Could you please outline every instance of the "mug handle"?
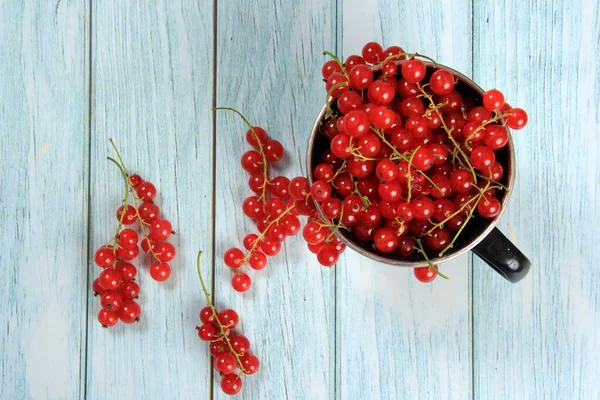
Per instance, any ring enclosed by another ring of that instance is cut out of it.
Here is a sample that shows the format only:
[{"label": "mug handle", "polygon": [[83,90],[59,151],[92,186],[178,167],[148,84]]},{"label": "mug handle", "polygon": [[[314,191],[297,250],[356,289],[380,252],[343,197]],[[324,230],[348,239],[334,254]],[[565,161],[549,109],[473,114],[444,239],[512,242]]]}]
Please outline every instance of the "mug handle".
[{"label": "mug handle", "polygon": [[484,239],[473,248],[473,251],[491,267],[497,272],[510,282],[515,283],[521,280],[528,274],[531,264],[530,260],[498,229],[494,228]]}]

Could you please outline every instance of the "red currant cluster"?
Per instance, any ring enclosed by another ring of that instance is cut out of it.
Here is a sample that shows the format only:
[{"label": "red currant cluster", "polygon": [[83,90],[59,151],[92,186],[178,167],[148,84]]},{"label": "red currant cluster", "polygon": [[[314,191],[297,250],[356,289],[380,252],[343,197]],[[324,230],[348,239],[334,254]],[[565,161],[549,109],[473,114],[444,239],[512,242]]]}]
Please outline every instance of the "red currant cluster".
[{"label": "red currant cluster", "polygon": [[[124,178],[126,188],[123,203],[116,212],[118,223],[116,234],[94,253],[94,261],[102,270],[92,287],[96,296],[101,296],[101,309],[97,317],[103,327],[113,326],[120,320],[126,323],[131,323],[139,320],[141,309],[138,303],[133,300],[138,298],[140,287],[135,281],[137,268],[131,263],[139,254],[139,235],[136,230],[123,227],[132,225],[139,220],[139,230],[142,235],[141,243],[142,251],[151,255],[153,261],[150,267],[150,276],[157,281],[166,281],[172,272],[168,262],[175,257],[176,250],[172,244],[166,241],[173,234],[171,224],[168,220],[159,218],[160,209],[153,201],[157,191],[152,183],[143,181],[139,175],[129,175],[121,157],[112,139],[109,140],[119,159],[107,158],[118,166]],[[131,197],[132,204],[128,203]]]},{"label": "red currant cluster", "polygon": [[[324,52],[334,58],[323,65],[322,72],[327,92],[327,111],[320,128],[322,145],[321,162],[312,169],[315,181],[310,189],[313,198],[320,202],[322,212],[348,231],[349,237],[364,247],[389,257],[403,259],[419,253],[429,265],[423,269],[414,269],[418,280],[431,281],[439,271],[428,258],[441,257],[452,248],[476,210],[482,219],[491,219],[499,214],[505,184],[504,173],[508,157],[505,147],[509,139],[506,125],[513,129],[521,129],[527,124],[527,115],[523,109],[509,107],[500,91],[493,89],[480,96],[451,71],[437,66],[433,60],[418,54],[409,54],[396,45],[384,50],[379,43],[371,42],[363,46],[362,55],[351,55],[343,63],[331,53]],[[314,223],[310,228],[305,227],[307,241],[315,239],[322,228]],[[428,64],[416,57],[429,59]]]},{"label": "red currant cluster", "polygon": [[251,233],[245,236],[243,243],[246,253],[239,248],[229,248],[224,255],[224,261],[226,265],[236,271],[232,279],[232,287],[239,292],[246,292],[251,286],[251,279],[249,275],[239,270],[247,264],[252,270],[261,270],[266,267],[269,256],[274,256],[279,253],[283,241],[289,236],[296,235],[300,228],[300,221],[297,216],[299,207],[289,196],[290,180],[285,176],[269,177],[269,165],[283,159],[284,149],[280,142],[268,138],[266,131],[262,127],[254,126],[238,111],[229,107],[219,107],[218,110],[227,110],[232,111],[239,115],[249,127],[246,133],[246,141],[255,148],[246,152],[242,155],[241,162],[242,168],[250,174],[249,187],[254,194],[245,199],[242,205],[243,213],[254,221],[259,233]]},{"label": "red currant cluster", "polygon": [[258,370],[260,365],[259,359],[249,352],[250,342],[245,336],[232,331],[239,324],[239,316],[233,309],[226,309],[218,312],[212,303],[200,272],[200,252],[198,256],[198,274],[208,305],[201,309],[199,316],[202,325],[196,328],[201,340],[210,342],[210,353],[214,358],[214,368],[222,374],[221,387],[224,393],[230,395],[238,394],[242,387],[242,376],[255,374]]}]

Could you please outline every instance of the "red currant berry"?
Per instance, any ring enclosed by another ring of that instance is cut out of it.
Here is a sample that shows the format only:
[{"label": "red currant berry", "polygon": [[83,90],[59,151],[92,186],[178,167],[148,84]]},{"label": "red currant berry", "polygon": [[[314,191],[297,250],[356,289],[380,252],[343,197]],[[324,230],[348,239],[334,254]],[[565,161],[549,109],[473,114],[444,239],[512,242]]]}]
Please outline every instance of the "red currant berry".
[{"label": "red currant berry", "polygon": [[147,202],[143,202],[138,208],[139,215],[142,221],[149,224],[158,218],[160,210],[158,206],[152,203]]},{"label": "red currant berry", "polygon": [[250,375],[254,374],[259,371],[258,370],[260,366],[260,363],[257,357],[251,354],[244,354],[244,355],[240,357],[240,360],[242,368],[244,373]]},{"label": "red currant berry", "polygon": [[129,176],[129,182],[131,186],[131,187],[135,188],[138,185],[143,182],[143,181],[140,175],[136,174],[134,174]]},{"label": "red currant berry", "polygon": [[485,109],[484,107],[480,106],[476,106],[471,109],[468,114],[468,120],[473,122],[477,122],[481,124],[486,122],[492,118],[492,116],[491,112]]},{"label": "red currant berry", "polygon": [[167,239],[171,236],[172,230],[172,225],[168,220],[164,219],[158,219],[153,221],[150,227],[150,231],[152,239],[156,241],[162,241]]},{"label": "red currant berry", "polygon": [[434,94],[441,95],[446,95],[452,92],[454,88],[454,75],[449,71],[444,69],[440,69],[433,73],[429,81],[431,89]]},{"label": "red currant berry", "polygon": [[119,247],[117,250],[117,258],[123,260],[130,261],[136,258],[139,253],[139,249],[137,245],[133,245],[135,246],[127,247]]},{"label": "red currant berry", "polygon": [[289,189],[289,193],[291,197],[297,200],[304,200],[310,191],[308,180],[304,177],[294,177],[290,182]]},{"label": "red currant berry", "polygon": [[237,268],[241,267],[244,257],[243,251],[238,248],[230,248],[225,252],[224,257],[224,261],[227,266],[231,268]]},{"label": "red currant berry", "polygon": [[344,64],[346,71],[351,71],[354,66],[359,65],[365,65],[366,63],[362,56],[356,55],[351,55],[349,56],[348,56]]},{"label": "red currant berry", "polygon": [[523,109],[519,108],[512,108],[508,114],[507,125],[512,129],[518,130],[524,128],[527,123],[528,119],[528,115]]},{"label": "red currant berry", "polygon": [[226,309],[222,311],[221,311],[218,316],[221,323],[225,327],[233,329],[234,328],[238,325],[239,321],[239,316],[237,312],[232,309]]},{"label": "red currant berry", "polygon": [[126,228],[128,229],[123,229],[120,233],[119,231],[118,240],[118,244],[123,247],[131,247],[137,245],[139,238],[139,237],[136,231]]},{"label": "red currant berry", "polygon": [[422,147],[416,150],[413,154],[412,159],[412,165],[413,167],[422,171],[426,171],[430,169],[434,164],[434,155],[430,148]]},{"label": "red currant berry", "polygon": [[340,133],[333,138],[331,142],[331,150],[334,155],[342,159],[346,159],[350,156],[351,152],[350,147],[352,141],[350,137],[344,133]]},{"label": "red currant berry", "polygon": [[234,372],[237,366],[237,362],[235,358],[232,354],[228,353],[224,353],[215,359],[215,367],[219,372],[227,374]]},{"label": "red currant berry", "polygon": [[[368,133],[370,126],[370,121],[367,114],[361,110],[355,110],[350,112],[344,117],[346,132],[346,134],[351,137],[360,137]],[[337,156],[341,158],[334,150],[332,146],[331,151]]]},{"label": "red currant berry", "polygon": [[355,177],[360,178],[365,178],[371,174],[373,170],[374,166],[373,161],[369,160],[363,160],[356,157],[353,157],[349,159],[347,168],[349,173]]},{"label": "red currant berry", "polygon": [[272,195],[279,198],[283,199],[287,198],[289,194],[288,190],[290,181],[287,177],[281,176],[277,176],[270,181],[270,190]]},{"label": "red currant berry", "polygon": [[508,142],[508,133],[506,129],[501,125],[489,125],[486,129],[487,134],[484,141],[485,145],[494,150],[498,150],[504,147]]},{"label": "red currant berry", "polygon": [[328,233],[328,229],[323,227],[317,223],[313,221],[308,221],[305,225],[303,229],[303,237],[306,242],[310,244],[317,244],[322,243],[325,239]]},{"label": "red currant berry", "polygon": [[144,253],[149,253],[154,250],[155,244],[154,240],[153,239],[148,237],[145,237],[141,239],[141,243],[142,251],[146,252]]},{"label": "red currant berry", "polygon": [[417,83],[421,81],[425,76],[426,70],[426,66],[423,61],[417,59],[413,59],[407,61],[402,64],[401,72],[403,77],[407,82],[412,83]]},{"label": "red currant berry", "polygon": [[434,210],[432,218],[437,221],[441,222],[445,220],[456,211],[456,207],[454,203],[447,199],[440,199],[435,201],[434,202]]},{"label": "red currant berry", "polygon": [[342,196],[348,196],[353,192],[354,188],[354,183],[351,177],[346,173],[338,175],[333,182],[333,186],[336,188],[338,193]]},{"label": "red currant berry", "polygon": [[334,60],[328,60],[323,64],[322,69],[322,75],[325,80],[327,80],[333,73],[338,72],[342,72],[342,69],[338,63]]},{"label": "red currant berry", "polygon": [[414,210],[414,218],[418,220],[427,221],[433,215],[434,207],[433,201],[427,197],[418,197],[420,198],[413,199],[410,204],[411,204]]},{"label": "red currant berry", "polygon": [[96,251],[94,255],[94,261],[98,266],[102,268],[106,268],[110,267],[114,264],[116,260],[116,256],[114,248],[107,246],[103,246]]},{"label": "red currant berry", "polygon": [[321,180],[314,182],[311,188],[311,194],[313,198],[317,201],[321,202],[329,198],[332,192],[331,186],[328,182]]},{"label": "red currant berry", "polygon": [[155,244],[153,249],[154,253],[159,260],[164,263],[168,262],[174,259],[176,252],[175,247],[171,243],[167,242],[162,242]]},{"label": "red currant berry", "polygon": [[200,321],[204,324],[213,324],[216,320],[214,315],[213,310],[210,306],[206,306],[200,310],[199,317]]},{"label": "red currant berry", "polygon": [[381,219],[381,215],[376,205],[372,204],[365,208],[360,211],[358,215],[358,220],[362,223],[366,225],[375,225],[379,223]]},{"label": "red currant berry", "polygon": [[499,90],[495,89],[491,89],[484,93],[482,98],[483,104],[486,110],[490,111],[490,112],[499,110],[503,107],[505,103],[505,99],[503,94]]},{"label": "red currant berry", "polygon": [[171,273],[171,268],[168,263],[164,262],[159,263],[153,263],[150,267],[150,274],[152,278],[156,281],[160,282],[165,281],[170,277]]},{"label": "red currant berry", "polygon": [[284,154],[284,150],[282,145],[279,141],[273,140],[268,140],[265,144],[263,149],[264,151],[266,161],[270,163],[277,162],[282,158]]},{"label": "red currant berry", "polygon": [[113,290],[117,289],[120,285],[122,281],[121,277],[119,273],[116,269],[110,268],[105,268],[101,273],[98,278],[99,280],[99,284],[103,289],[108,290]]},{"label": "red currant berry", "polygon": [[246,139],[249,144],[254,147],[258,149],[258,143],[265,144],[267,140],[267,133],[263,128],[256,126],[253,127],[246,132]]},{"label": "red currant berry", "polygon": [[381,142],[377,135],[372,133],[368,133],[363,136],[359,138],[357,144],[360,152],[363,156],[368,157],[374,157],[378,155],[380,151],[381,147]]},{"label": "red currant berry", "polygon": [[420,98],[414,96],[412,97],[408,97],[400,102],[397,110],[400,114],[406,117],[413,115],[418,115],[420,116],[424,114],[425,108],[423,103]]},{"label": "red currant berry", "polygon": [[372,64],[376,64],[384,60],[384,51],[382,47],[379,43],[375,42],[369,42],[363,46],[362,52],[362,56],[364,60],[368,63]]},{"label": "red currant berry", "polygon": [[455,192],[460,193],[464,193],[470,191],[474,183],[473,179],[472,174],[465,170],[455,170],[450,176],[452,188]]},{"label": "red currant berry", "polygon": [[402,188],[400,182],[390,182],[386,183],[381,183],[378,188],[378,193],[381,198],[386,201],[391,203],[399,200],[402,195]]},{"label": "red currant berry", "polygon": [[442,228],[435,228],[430,234],[425,237],[425,243],[427,247],[434,251],[441,251],[448,246],[451,240],[451,236],[449,232]]},{"label": "red currant berry", "polygon": [[251,233],[247,235],[246,235],[243,240],[244,247],[248,250],[251,250],[254,246],[258,238],[258,235]]},{"label": "red currant berry", "polygon": [[486,146],[479,146],[474,148],[470,155],[470,160],[473,167],[481,171],[483,171],[490,167],[496,160],[494,151]]},{"label": "red currant berry", "polygon": [[365,242],[369,242],[373,240],[375,235],[375,232],[379,229],[379,225],[366,225],[361,223],[357,223],[352,227],[352,232],[356,237],[360,241]]},{"label": "red currant berry", "polygon": [[416,96],[420,94],[420,92],[417,85],[413,83],[408,82],[404,79],[400,79],[397,84],[396,89],[399,95],[404,98]]},{"label": "red currant berry", "polygon": [[250,256],[248,261],[251,268],[255,270],[261,270],[265,268],[267,264],[267,257],[263,252],[259,251],[254,251]]},{"label": "red currant berry", "polygon": [[382,64],[381,71],[387,76],[392,76],[396,73],[397,69],[397,65],[392,61],[387,61]]},{"label": "red currant berry", "polygon": [[123,282],[120,288],[121,296],[122,294],[123,299],[127,300],[131,300],[138,297],[139,295],[140,290],[139,286],[136,282],[130,281],[125,281],[127,282]]},{"label": "red currant berry", "polygon": [[235,291],[240,292],[244,292],[251,288],[251,278],[246,274],[242,272],[238,272],[233,276],[232,281],[232,286]]},{"label": "red currant berry", "polygon": [[[326,90],[332,98],[337,98],[341,96],[345,92],[349,89],[349,82],[348,78],[341,74],[336,72],[331,75],[327,80],[326,85]],[[334,89],[333,88],[337,85],[341,85]]]},{"label": "red currant berry", "polygon": [[242,387],[242,380],[239,375],[233,374],[227,374],[222,377],[221,382],[221,388],[224,393],[228,395],[233,395],[237,394],[241,391]]},{"label": "red currant berry", "polygon": [[427,283],[433,281],[437,276],[437,272],[433,269],[427,266],[428,267],[422,267],[414,268],[413,271],[416,278],[421,282]]},{"label": "red currant berry", "polygon": [[373,81],[373,73],[370,67],[366,65],[362,64],[363,65],[357,65],[353,67],[349,71],[349,82],[353,89],[359,90],[363,90],[368,88]]},{"label": "red currant berry", "polygon": [[321,209],[325,217],[329,219],[336,219],[340,216],[342,207],[342,201],[336,198],[329,198],[324,200],[321,205]]},{"label": "red currant berry", "polygon": [[116,217],[118,221],[120,221],[125,225],[130,225],[134,223],[138,218],[136,210],[133,206],[130,205],[129,204],[123,213],[124,207],[125,206],[120,206],[118,210],[117,211]]},{"label": "red currant berry", "polygon": [[148,182],[141,182],[136,188],[136,193],[139,198],[144,201],[151,201],[156,195],[156,189],[154,185],[152,183]]},{"label": "red currant berry", "polygon": [[243,154],[240,161],[242,168],[246,171],[251,174],[258,173],[262,170],[262,158],[261,154],[257,151],[253,150],[249,150]]},{"label": "red currant berry", "polygon": [[335,246],[329,245],[323,245],[317,252],[317,259],[319,263],[323,266],[330,267],[337,263],[339,256],[339,254]]},{"label": "red currant berry", "polygon": [[280,222],[285,228],[287,236],[292,236],[297,234],[299,232],[300,228],[300,220],[295,216],[290,214],[283,216]]},{"label": "red currant berry", "polygon": [[217,330],[214,325],[206,323],[201,326],[197,328],[197,332],[200,339],[204,341],[210,341],[214,339],[214,338],[217,334]]},{"label": "red currant berry", "polygon": [[135,266],[130,263],[121,263],[117,265],[117,269],[123,281],[129,281],[134,280],[137,274],[137,270]]},{"label": "red currant berry", "polygon": [[479,202],[477,206],[477,210],[480,215],[485,218],[493,218],[499,214],[501,209],[501,205],[498,199],[494,197],[483,196],[483,197]]},{"label": "red currant berry", "polygon": [[99,311],[98,316],[98,320],[101,325],[106,328],[107,327],[114,326],[118,321],[118,313],[115,311],[109,310],[104,308]]},{"label": "red currant berry", "polygon": [[141,314],[141,309],[139,305],[135,301],[129,300],[125,300],[123,303],[121,308],[119,312],[119,319],[125,323],[132,323],[138,321]]},{"label": "red currant berry", "polygon": [[362,109],[362,99],[360,95],[356,92],[351,89],[340,96],[337,101],[338,110],[344,115],[348,113],[353,110],[358,110]]},{"label": "red currant berry", "polygon": [[395,89],[391,83],[380,80],[376,80],[369,86],[367,94],[369,101],[374,104],[379,105],[385,106],[390,104],[394,100]]},{"label": "red currant berry", "polygon": [[276,198],[272,198],[267,202],[265,206],[265,210],[267,215],[272,218],[276,218],[283,214],[287,208],[286,204],[283,200]]},{"label": "red currant berry", "polygon": [[449,197],[452,193],[452,184],[450,179],[443,175],[439,174],[431,175],[431,181],[432,185],[431,192],[431,196],[438,199]]},{"label": "red currant berry", "polygon": [[211,341],[210,348],[210,354],[215,358],[219,357],[220,355],[229,351],[228,347],[224,340],[220,339],[212,342]]},{"label": "red currant berry", "polygon": [[447,95],[438,96],[437,103],[445,103],[447,104],[440,109],[443,113],[449,113],[453,112],[460,111],[462,104],[462,96],[455,89]]},{"label": "red currant berry", "polygon": [[273,241],[264,241],[260,243],[260,248],[265,255],[269,256],[273,256],[277,255],[280,251],[281,247],[281,243]]},{"label": "red currant berry", "polygon": [[231,348],[232,346],[233,351],[239,355],[243,355],[249,351],[250,347],[250,343],[248,339],[244,336],[242,335],[232,335],[230,338]]},{"label": "red currant berry", "polygon": [[394,230],[395,229],[385,227],[380,229],[375,232],[374,239],[374,244],[376,248],[380,251],[384,253],[389,253],[395,250],[399,242],[399,238]]},{"label": "red currant berry", "polygon": [[119,292],[115,291],[108,291],[103,294],[101,298],[101,305],[104,309],[115,311],[119,310],[122,305],[123,301],[123,297]]},{"label": "red currant berry", "polygon": [[406,257],[411,256],[416,251],[415,242],[411,237],[407,236],[404,236],[399,238],[399,242],[397,247],[397,251],[401,256]]}]

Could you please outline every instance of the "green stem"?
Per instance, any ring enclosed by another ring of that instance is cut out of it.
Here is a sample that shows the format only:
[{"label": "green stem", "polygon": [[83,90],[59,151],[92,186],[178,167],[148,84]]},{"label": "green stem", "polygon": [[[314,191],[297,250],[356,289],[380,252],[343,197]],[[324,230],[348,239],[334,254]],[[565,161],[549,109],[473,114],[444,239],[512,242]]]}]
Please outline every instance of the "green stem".
[{"label": "green stem", "polygon": [[407,202],[410,202],[412,194],[412,184],[411,179],[412,181],[411,172],[411,167],[412,163],[415,153],[419,150],[421,146],[418,146],[412,153],[408,163],[408,177],[407,188],[408,186]]},{"label": "green stem", "polygon": [[[123,220],[125,215],[125,211],[128,209],[129,193],[129,183],[128,176],[125,170],[116,160],[111,157],[107,157],[107,159],[115,164],[119,169],[124,179],[125,187],[125,195],[123,201],[123,211],[119,219],[119,223],[117,227],[116,232],[113,238],[115,247],[118,245],[117,237],[123,225]],[[111,142],[112,144],[112,139]]]},{"label": "green stem", "polygon": [[450,280],[449,279],[449,277],[441,273],[435,264],[433,264],[426,253],[424,249],[421,241],[419,238],[413,237],[418,246],[417,249],[418,252],[423,255],[429,267],[430,268],[434,270],[438,275],[444,279]]}]

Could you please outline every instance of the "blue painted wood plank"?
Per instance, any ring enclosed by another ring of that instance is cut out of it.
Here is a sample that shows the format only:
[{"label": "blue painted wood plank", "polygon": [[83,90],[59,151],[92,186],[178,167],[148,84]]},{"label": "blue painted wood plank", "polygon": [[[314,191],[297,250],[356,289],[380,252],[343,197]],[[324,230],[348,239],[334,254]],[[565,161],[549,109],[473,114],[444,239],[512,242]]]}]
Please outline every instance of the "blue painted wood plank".
[{"label": "blue painted wood plank", "polygon": [[82,374],[85,370],[86,290],[86,265],[87,223],[88,107],[86,63],[88,18],[85,2],[42,3],[7,0],[0,2],[0,127],[2,134],[0,173],[0,220],[3,226],[0,236],[3,250],[0,254],[3,276],[0,284],[2,325],[0,339],[0,372],[2,379],[0,399],[74,399],[83,397]]},{"label": "blue painted wood plank", "polygon": [[[338,355],[338,399],[465,399],[471,396],[471,352],[469,329],[469,257],[465,256],[441,265],[440,269],[450,276],[449,282],[439,278],[431,284],[423,284],[415,280],[411,269],[397,268],[370,261],[348,250],[336,268],[337,275]],[[343,53],[345,57],[359,53],[366,42],[376,40],[385,46],[398,45],[409,51],[418,51],[467,74],[471,73],[471,1],[465,0],[422,2],[418,1],[383,1],[343,0]]]},{"label": "blue painted wood plank", "polygon": [[600,62],[600,8],[595,1],[569,2],[542,2],[495,1],[475,3],[475,78],[486,88],[496,87],[503,90],[510,105],[525,107],[529,114],[529,126],[513,134],[517,156],[517,176],[515,188],[501,227],[532,260],[531,274],[517,286],[506,283],[476,260],[474,267],[474,377],[475,397],[479,399],[599,399],[600,389],[597,379],[600,374],[600,301],[600,278],[595,251],[600,230],[599,140]]},{"label": "blue painted wood plank", "polygon": [[[142,320],[133,326],[120,325],[103,330],[94,318],[99,307],[97,299],[91,299],[90,308],[87,392],[90,399],[123,398],[158,399],[209,397],[208,375],[209,368],[206,344],[200,341],[194,328],[198,323],[198,313],[204,302],[196,272],[196,252],[212,248],[211,192],[212,182],[212,143],[210,110],[212,97],[212,3],[177,0],[156,2],[151,8],[135,1],[93,2],[93,59],[91,175],[91,252],[112,235],[116,220],[114,216],[122,194],[122,181],[116,168],[105,160],[106,155],[112,153],[107,138],[114,137],[131,172],[137,172],[158,187],[157,201],[163,217],[168,218],[177,232],[173,240],[179,252],[171,265],[174,273],[166,283],[156,283],[149,277],[149,259],[145,255],[138,257],[141,292]],[[211,283],[211,255],[209,251],[204,256],[206,282]],[[96,275],[98,269],[90,265]]]},{"label": "blue painted wood plank", "polygon": [[[319,399],[334,398],[334,271],[318,266],[315,256],[309,253],[301,237],[288,238],[279,256],[270,258],[266,269],[252,274],[253,288],[244,294],[235,293],[230,284],[232,272],[222,261],[223,251],[232,246],[242,246],[242,239],[246,233],[255,231],[254,225],[243,215],[241,203],[250,193],[247,174],[242,170],[239,161],[242,153],[250,148],[243,137],[247,129],[238,116],[219,111],[216,121],[217,132],[216,223],[216,296],[219,307],[232,307],[240,313],[242,329],[262,363],[260,372],[246,378],[240,399]],[[286,150],[286,160],[273,170],[288,176],[305,174],[304,161],[309,133],[324,100],[320,71],[323,49],[332,49],[335,42],[335,5],[328,1],[297,2],[260,0],[248,2],[219,2],[217,27],[218,71],[217,101],[219,105],[232,105],[244,112],[253,123],[264,127],[274,139],[281,140]],[[221,391],[215,378],[214,399],[228,398]]]}]

